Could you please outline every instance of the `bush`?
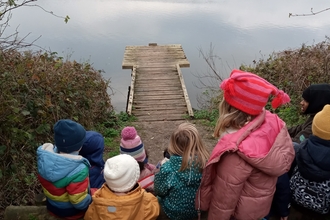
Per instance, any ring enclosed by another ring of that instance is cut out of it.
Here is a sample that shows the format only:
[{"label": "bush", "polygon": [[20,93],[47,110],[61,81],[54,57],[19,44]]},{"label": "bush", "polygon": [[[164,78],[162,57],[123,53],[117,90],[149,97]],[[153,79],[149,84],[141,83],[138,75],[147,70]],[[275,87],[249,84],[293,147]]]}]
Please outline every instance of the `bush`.
[{"label": "bush", "polygon": [[0,163],[0,187],[1,209],[10,204],[15,205],[33,204],[34,200],[34,192],[41,189],[36,177],[36,148],[46,142],[53,142],[52,129],[54,123],[60,119],[66,118],[78,121],[87,129],[91,129],[105,121],[117,120],[114,116],[110,98],[107,92],[110,81],[102,78],[101,71],[96,71],[87,63],[80,64],[74,61],[65,61],[55,53],[29,52],[10,51],[0,51],[0,88],[1,92],[0,99],[0,155],[2,159]]},{"label": "bush", "polygon": [[303,116],[299,115],[300,110],[299,105],[300,104],[302,91],[312,84],[319,83],[330,83],[330,46],[329,39],[327,39],[315,45],[308,46],[304,44],[299,49],[288,50],[272,53],[267,60],[260,59],[254,66],[241,66],[239,69],[255,73],[264,78],[290,95],[291,103],[274,111],[282,118],[286,121],[289,126],[300,123],[304,120]]},{"label": "bush", "polygon": [[95,130],[101,133],[105,138],[105,146],[107,146],[107,148],[105,148],[104,155],[103,157],[106,159],[114,156],[119,154],[120,153],[119,149],[119,145],[121,136],[121,132],[124,127],[130,125],[128,126],[132,126],[131,123],[137,119],[133,116],[131,116],[124,112],[120,112],[121,113],[117,114],[114,113],[104,121],[100,124],[96,125]]},{"label": "bush", "polygon": [[[254,73],[264,78],[274,85],[288,93],[291,99],[290,103],[275,110],[273,110],[269,103],[266,107],[267,109],[276,113],[286,122],[288,127],[301,123],[307,118],[300,114],[300,104],[302,91],[312,84],[319,83],[330,83],[330,47],[329,38],[326,36],[326,40],[314,45],[309,46],[304,44],[299,49],[290,49],[278,52],[274,52],[266,59],[261,59],[250,65],[241,65],[239,69]],[[216,111],[222,95],[219,91],[218,87],[205,90],[198,100],[202,110],[195,110],[195,117],[199,119],[205,119],[210,126],[214,126],[215,122]],[[204,58],[208,65],[212,64],[212,69],[216,70],[213,58],[217,56],[213,56],[210,58]],[[200,78],[207,77],[214,79],[216,79],[222,74],[214,72],[215,76],[211,76],[207,74],[198,77]]]}]

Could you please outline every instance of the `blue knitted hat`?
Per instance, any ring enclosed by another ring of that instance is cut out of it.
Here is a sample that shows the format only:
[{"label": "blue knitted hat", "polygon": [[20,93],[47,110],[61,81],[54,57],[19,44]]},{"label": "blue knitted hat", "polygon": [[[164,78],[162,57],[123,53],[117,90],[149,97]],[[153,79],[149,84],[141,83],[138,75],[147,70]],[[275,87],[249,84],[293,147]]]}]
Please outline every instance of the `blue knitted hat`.
[{"label": "blue knitted hat", "polygon": [[59,151],[65,153],[70,153],[76,151],[78,151],[82,146],[85,140],[86,132],[83,126],[71,120],[67,119],[62,119],[57,122],[54,126],[54,136],[55,144]]}]

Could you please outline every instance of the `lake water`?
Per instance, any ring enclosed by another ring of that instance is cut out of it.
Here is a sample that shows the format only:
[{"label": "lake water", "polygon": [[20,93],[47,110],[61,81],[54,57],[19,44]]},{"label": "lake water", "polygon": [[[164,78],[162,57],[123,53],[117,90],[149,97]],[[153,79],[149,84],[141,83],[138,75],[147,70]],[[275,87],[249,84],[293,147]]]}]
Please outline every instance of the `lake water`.
[{"label": "lake water", "polygon": [[51,15],[36,7],[26,7],[14,10],[7,34],[19,25],[21,36],[30,33],[28,40],[34,39],[41,35],[40,39],[35,43],[41,47],[58,52],[59,56],[67,57],[81,62],[88,61],[93,64],[93,68],[104,70],[104,77],[111,80],[111,85],[113,89],[112,102],[117,112],[125,110],[126,103],[127,89],[130,84],[130,70],[121,69],[125,46],[130,45],[148,45],[148,43],[169,44],[181,44],[190,63],[190,68],[182,68],[185,81],[192,106],[197,109],[196,96],[203,91],[194,86],[198,80],[194,75],[208,71],[204,60],[200,57],[199,48],[208,51],[211,43],[214,47],[214,53],[222,59],[216,64],[224,76],[228,76],[232,68],[238,68],[241,64],[252,65],[254,60],[267,56],[274,51],[279,51],[291,48],[298,48],[304,43],[308,45],[325,40],[325,36],[330,34],[330,10],[314,16],[301,16],[289,18],[288,13],[298,14],[309,13],[312,7],[315,12],[330,7],[325,1],[305,0],[280,0],[276,1],[254,0],[217,0],[183,0],[179,1],[169,0],[142,0],[44,0],[36,2],[44,8],[61,16],[69,15],[71,19],[66,25],[63,19]]}]

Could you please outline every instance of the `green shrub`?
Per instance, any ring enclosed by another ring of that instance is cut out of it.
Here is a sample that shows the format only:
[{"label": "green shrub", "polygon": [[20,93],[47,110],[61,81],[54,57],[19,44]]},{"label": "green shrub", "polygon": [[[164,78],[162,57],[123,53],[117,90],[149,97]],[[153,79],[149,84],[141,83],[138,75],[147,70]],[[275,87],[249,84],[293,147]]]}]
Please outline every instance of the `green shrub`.
[{"label": "green shrub", "polygon": [[53,54],[38,52],[20,52],[13,50],[5,52],[0,51],[0,88],[1,92],[0,99],[0,155],[1,159],[0,166],[0,209],[10,204],[17,205],[33,204],[34,192],[42,191],[36,177],[36,148],[44,142],[53,142],[52,129],[54,123],[60,119],[66,118],[78,121],[87,129],[91,129],[102,123],[108,123],[107,129],[115,128],[117,117],[114,116],[110,98],[107,92],[110,81],[103,79],[101,72],[93,69],[90,64],[65,61],[54,53]]},{"label": "green shrub", "polygon": [[218,109],[211,109],[213,110],[203,109],[205,110],[201,109],[203,110],[194,110],[194,118],[198,120],[201,120],[202,124],[212,127],[215,127],[217,120],[219,116],[219,112]]},{"label": "green shrub", "polygon": [[304,89],[306,89],[309,85],[317,83],[330,83],[330,46],[329,39],[326,40],[314,45],[308,46],[304,44],[299,49],[286,50],[272,53],[266,60],[261,59],[252,66],[241,66],[240,69],[255,73],[264,78],[289,94],[291,100],[290,104],[284,106],[275,111],[289,126],[301,123],[305,119],[304,116],[299,115],[300,110],[299,103],[302,100],[301,95]]},{"label": "green shrub", "polygon": [[[304,44],[299,49],[290,49],[270,54],[268,58],[259,60],[250,65],[241,65],[239,69],[254,73],[264,78],[271,83],[288,93],[291,99],[290,103],[275,110],[271,108],[270,104],[267,104],[266,109],[276,113],[286,122],[288,127],[301,123],[307,118],[300,114],[300,104],[302,91],[312,84],[319,83],[330,83],[330,47],[329,38],[327,36],[326,40],[314,45],[309,46]],[[216,120],[215,113],[218,109],[219,101],[223,95],[218,92],[218,88],[205,90],[198,100],[202,110],[195,110],[195,119],[204,119],[204,123],[211,126],[215,125]]]},{"label": "green shrub", "polygon": [[113,111],[112,115],[111,113],[108,118],[100,124],[96,125],[95,130],[101,133],[102,133],[105,138],[105,146],[106,146],[104,154],[104,159],[106,159],[119,154],[120,137],[121,131],[124,127],[130,125],[131,123],[132,122],[136,120],[136,118],[125,113],[126,112],[120,112],[119,114],[115,114]]}]

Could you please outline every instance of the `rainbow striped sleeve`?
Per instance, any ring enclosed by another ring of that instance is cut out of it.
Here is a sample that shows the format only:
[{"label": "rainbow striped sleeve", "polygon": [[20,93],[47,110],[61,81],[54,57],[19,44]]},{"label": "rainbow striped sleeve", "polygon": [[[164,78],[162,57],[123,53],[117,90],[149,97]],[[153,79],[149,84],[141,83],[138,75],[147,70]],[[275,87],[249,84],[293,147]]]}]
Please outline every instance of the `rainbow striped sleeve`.
[{"label": "rainbow striped sleeve", "polygon": [[89,193],[89,170],[87,166],[85,166],[84,169],[77,173],[72,175],[70,178],[71,179],[70,183],[66,186],[66,190],[68,194],[68,197],[73,206],[77,209],[78,209],[82,210],[89,206],[91,202],[91,196]]},{"label": "rainbow striped sleeve", "polygon": [[43,187],[44,192],[47,197],[57,204],[56,206],[64,206],[68,202],[72,204],[76,209],[83,210],[87,208],[91,202],[91,197],[89,193],[89,171],[88,167],[82,164],[83,165],[79,167],[68,176],[60,180],[53,183],[45,179],[40,175],[38,175],[38,179]]}]

